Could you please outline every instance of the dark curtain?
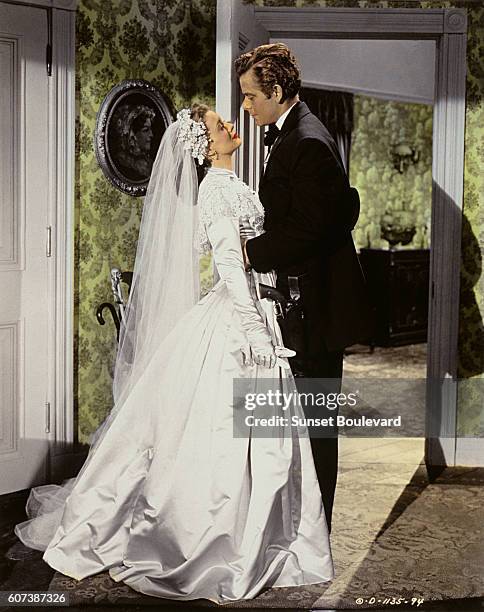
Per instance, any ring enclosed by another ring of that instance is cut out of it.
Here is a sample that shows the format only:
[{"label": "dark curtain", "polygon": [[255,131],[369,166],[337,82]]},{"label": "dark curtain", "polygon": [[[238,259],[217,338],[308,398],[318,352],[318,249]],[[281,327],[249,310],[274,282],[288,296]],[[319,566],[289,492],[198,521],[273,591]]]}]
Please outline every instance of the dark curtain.
[{"label": "dark curtain", "polygon": [[326,127],[337,143],[347,174],[349,174],[349,166],[351,142],[351,137],[353,126],[353,111],[354,105],[353,98],[353,94],[339,91],[334,91],[303,87],[300,91],[300,99],[304,101],[308,106],[312,113],[316,115]]}]

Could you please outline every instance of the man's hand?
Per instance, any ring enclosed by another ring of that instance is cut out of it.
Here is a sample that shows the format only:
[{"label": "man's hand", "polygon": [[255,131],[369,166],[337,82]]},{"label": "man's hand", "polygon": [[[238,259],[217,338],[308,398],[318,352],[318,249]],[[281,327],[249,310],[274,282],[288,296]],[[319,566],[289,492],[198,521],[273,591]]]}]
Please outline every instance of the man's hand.
[{"label": "man's hand", "polygon": [[242,245],[242,249],[244,261],[244,266],[246,271],[250,270],[251,269],[251,265],[247,254],[246,246],[247,240],[244,240],[243,244]]},{"label": "man's hand", "polygon": [[246,270],[249,270],[251,267],[249,259],[247,254],[246,245],[247,240],[254,238],[257,235],[254,229],[249,223],[248,219],[241,219],[239,222],[239,232],[244,261],[244,266]]}]

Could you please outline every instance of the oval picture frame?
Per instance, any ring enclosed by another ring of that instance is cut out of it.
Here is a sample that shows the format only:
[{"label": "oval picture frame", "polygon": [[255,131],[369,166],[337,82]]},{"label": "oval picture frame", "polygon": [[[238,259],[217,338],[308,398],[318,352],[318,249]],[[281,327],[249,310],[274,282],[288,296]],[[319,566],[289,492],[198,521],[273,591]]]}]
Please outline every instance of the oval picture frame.
[{"label": "oval picture frame", "polygon": [[144,196],[150,179],[152,166],[162,137],[166,129],[173,121],[173,114],[171,105],[160,91],[145,79],[131,79],[123,81],[111,89],[104,99],[97,114],[94,143],[96,158],[106,178],[119,190],[134,197]]}]

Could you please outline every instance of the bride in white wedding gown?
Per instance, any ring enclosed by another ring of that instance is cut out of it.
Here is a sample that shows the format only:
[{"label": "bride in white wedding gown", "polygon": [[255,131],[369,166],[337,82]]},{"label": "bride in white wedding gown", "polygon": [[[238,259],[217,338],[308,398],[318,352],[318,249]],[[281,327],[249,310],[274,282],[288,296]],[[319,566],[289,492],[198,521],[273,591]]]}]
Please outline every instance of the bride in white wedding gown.
[{"label": "bride in white wedding gown", "polygon": [[[184,109],[163,136],[145,201],[133,282],[115,370],[113,410],[97,432],[88,457],[78,476],[61,486],[49,485],[33,489],[27,507],[31,520],[16,526],[16,534],[28,546],[46,551],[43,558],[54,569],[78,580],[108,569],[111,577],[146,595],[179,600],[207,599],[218,603],[254,597],[265,588],[319,583],[333,579],[333,568],[327,527],[307,433],[303,427],[281,427],[270,437],[234,437],[234,379],[273,379],[289,391],[295,389],[271,301],[258,298],[258,283],[275,284],[272,275],[245,272],[240,241],[240,224],[256,235],[263,230],[263,209],[257,195],[230,170],[232,155],[241,143],[231,124],[223,122],[216,113],[200,105],[192,112]],[[198,248],[211,248],[219,279],[201,301],[198,296]],[[212,158],[212,164],[198,190],[195,159]],[[293,414],[303,416],[297,405],[291,407]]]}]

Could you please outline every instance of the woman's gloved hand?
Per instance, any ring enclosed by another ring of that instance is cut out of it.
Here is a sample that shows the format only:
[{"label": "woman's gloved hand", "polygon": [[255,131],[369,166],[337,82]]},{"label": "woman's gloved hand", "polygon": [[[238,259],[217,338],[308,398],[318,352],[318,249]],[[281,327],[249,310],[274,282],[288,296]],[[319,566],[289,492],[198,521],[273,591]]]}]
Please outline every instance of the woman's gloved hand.
[{"label": "woman's gloved hand", "polygon": [[242,347],[243,361],[244,365],[251,366],[255,364],[268,368],[274,368],[277,360],[277,356],[269,334],[264,330],[266,334],[257,332],[247,333],[248,343],[245,347]]},{"label": "woman's gloved hand", "polygon": [[277,358],[271,336],[250,292],[247,274],[244,269],[239,230],[239,219],[232,217],[221,217],[206,228],[209,239],[212,245],[215,265],[221,279],[225,281],[227,289],[235,309],[239,315],[241,324],[247,339],[247,344],[242,349],[244,361],[247,365],[254,364],[271,368],[275,366]]}]

